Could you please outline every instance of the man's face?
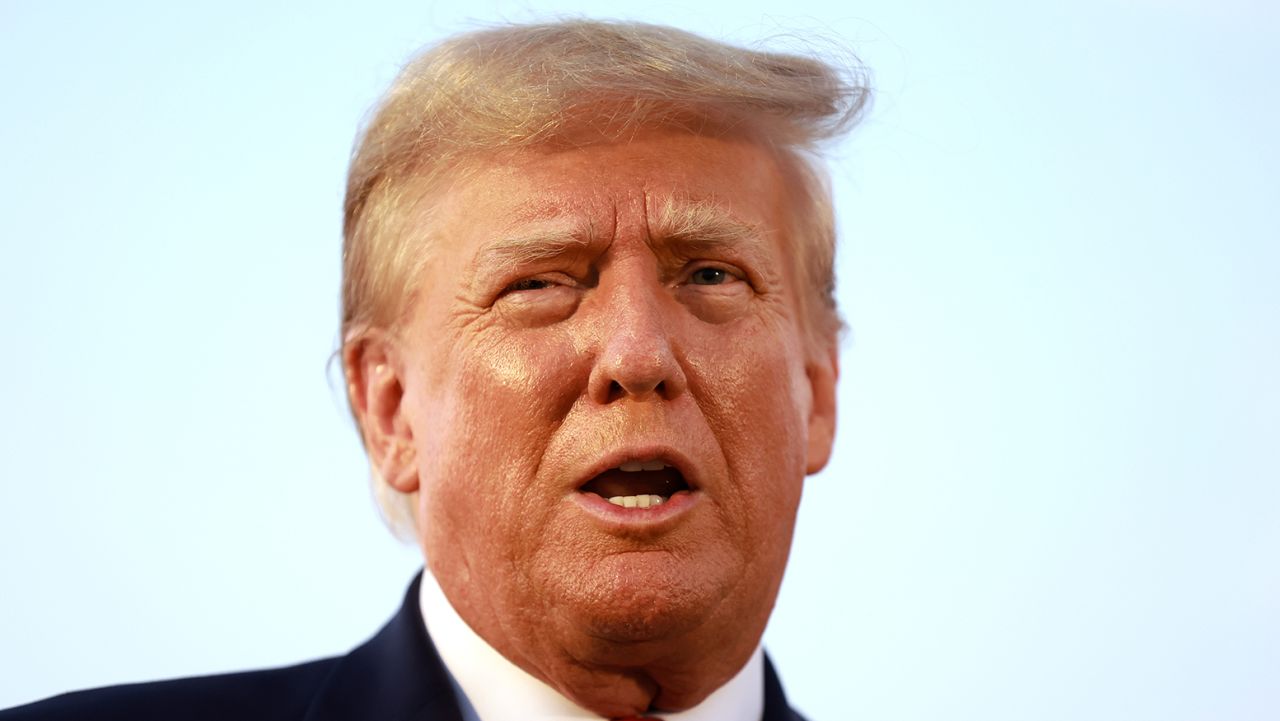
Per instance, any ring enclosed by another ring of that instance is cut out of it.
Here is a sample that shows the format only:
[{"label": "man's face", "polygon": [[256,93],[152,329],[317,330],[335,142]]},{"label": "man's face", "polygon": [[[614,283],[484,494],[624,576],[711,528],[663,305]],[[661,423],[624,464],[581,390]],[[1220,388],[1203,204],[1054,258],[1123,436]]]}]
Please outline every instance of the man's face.
[{"label": "man's face", "polygon": [[398,383],[395,428],[402,451],[390,463],[403,491],[420,487],[417,521],[429,566],[461,616],[505,656],[580,701],[598,673],[621,671],[665,708],[681,708],[705,695],[687,669],[729,678],[753,651],[772,607],[786,561],[804,475],[822,467],[830,450],[835,366],[831,354],[806,352],[794,262],[781,175],[770,153],[751,143],[673,133],[650,133],[625,143],[516,151],[475,162],[431,198],[431,258],[388,361]]}]

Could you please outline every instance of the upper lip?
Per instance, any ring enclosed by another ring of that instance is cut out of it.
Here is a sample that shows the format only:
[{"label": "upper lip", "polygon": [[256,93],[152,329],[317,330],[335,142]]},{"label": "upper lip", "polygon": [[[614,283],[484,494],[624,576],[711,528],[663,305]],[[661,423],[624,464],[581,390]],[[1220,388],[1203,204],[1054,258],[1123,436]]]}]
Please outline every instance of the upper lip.
[{"label": "upper lip", "polygon": [[605,471],[618,468],[625,462],[658,460],[678,470],[691,491],[699,489],[702,481],[696,465],[687,455],[672,447],[663,445],[625,447],[609,452],[577,477],[574,488],[578,490]]}]

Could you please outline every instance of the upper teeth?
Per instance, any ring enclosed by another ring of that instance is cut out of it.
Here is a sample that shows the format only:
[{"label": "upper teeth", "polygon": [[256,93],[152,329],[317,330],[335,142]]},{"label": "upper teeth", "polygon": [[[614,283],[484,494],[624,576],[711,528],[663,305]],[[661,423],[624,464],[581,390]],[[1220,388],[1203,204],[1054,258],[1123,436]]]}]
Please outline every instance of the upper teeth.
[{"label": "upper teeth", "polygon": [[659,460],[653,460],[651,461],[630,461],[624,463],[619,467],[621,471],[626,472],[653,471],[660,471],[667,467],[665,463]]}]

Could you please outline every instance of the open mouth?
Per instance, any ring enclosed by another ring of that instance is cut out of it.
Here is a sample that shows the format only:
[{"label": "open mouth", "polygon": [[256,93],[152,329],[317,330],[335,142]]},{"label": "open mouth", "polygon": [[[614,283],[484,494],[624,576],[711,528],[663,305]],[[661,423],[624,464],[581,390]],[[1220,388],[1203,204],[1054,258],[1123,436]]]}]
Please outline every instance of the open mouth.
[{"label": "open mouth", "polygon": [[606,470],[593,478],[580,488],[581,492],[597,494],[612,504],[628,508],[652,508],[666,502],[675,494],[691,490],[682,473],[676,468],[660,460],[628,461],[617,467]]}]

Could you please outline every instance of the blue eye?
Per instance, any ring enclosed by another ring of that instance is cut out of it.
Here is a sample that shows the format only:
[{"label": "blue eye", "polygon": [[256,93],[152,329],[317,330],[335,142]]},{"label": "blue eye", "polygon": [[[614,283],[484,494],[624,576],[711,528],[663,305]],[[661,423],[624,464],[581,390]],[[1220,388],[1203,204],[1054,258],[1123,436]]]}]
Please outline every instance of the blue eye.
[{"label": "blue eye", "polygon": [[699,285],[718,285],[726,282],[729,278],[729,274],[721,268],[705,267],[697,270],[691,275],[691,283]]}]

